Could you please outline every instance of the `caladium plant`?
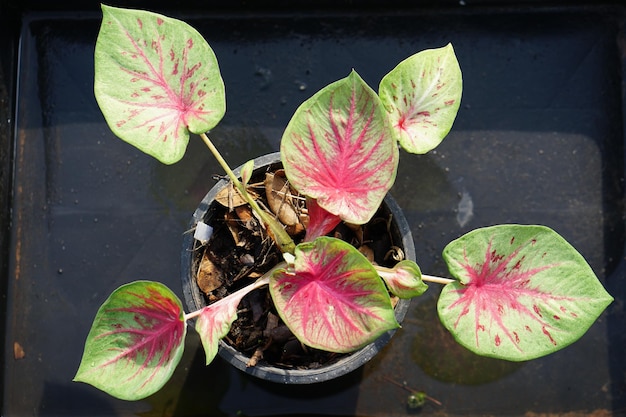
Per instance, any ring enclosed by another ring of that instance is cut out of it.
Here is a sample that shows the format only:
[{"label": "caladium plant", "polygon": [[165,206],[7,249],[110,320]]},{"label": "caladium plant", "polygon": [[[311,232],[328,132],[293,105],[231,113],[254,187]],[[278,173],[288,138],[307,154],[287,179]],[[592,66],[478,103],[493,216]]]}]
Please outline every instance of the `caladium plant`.
[{"label": "caladium plant", "polygon": [[419,52],[397,65],[382,80],[377,94],[355,71],[319,91],[297,109],[281,139],[281,157],[289,185],[306,197],[309,219],[305,237],[297,245],[274,215],[260,206],[247,186],[253,172],[253,162],[245,164],[240,178],[236,176],[205,133],[219,122],[225,113],[225,91],[214,52],[200,34],[184,22],[150,12],[103,6],[103,19],[95,50],[95,96],[114,134],[166,164],[177,162],[185,152],[190,133],[198,134],[226,172],[239,195],[256,214],[285,259],[257,281],[197,311],[183,313],[182,304],[173,292],[157,282],[137,281],[117,289],[97,312],[75,380],[87,382],[119,398],[134,400],[153,394],[167,381],[181,356],[188,321],[194,319],[209,363],[217,353],[219,340],[226,335],[237,316],[237,306],[244,296],[261,287],[267,287],[281,320],[304,345],[333,352],[351,352],[373,342],[384,332],[399,326],[394,316],[392,296],[409,299],[423,294],[427,281],[444,285],[438,304],[439,318],[461,344],[479,354],[519,362],[552,353],[579,339],[612,300],[582,256],[553,230],[542,226],[502,225],[475,230],[448,244],[443,253],[453,279],[423,275],[415,261],[404,259],[391,268],[375,265],[352,245],[328,234],[341,222],[359,225],[369,222],[394,182],[399,161],[399,146],[411,153],[424,153],[436,147],[450,131],[460,104],[462,88],[462,73],[451,45]]}]

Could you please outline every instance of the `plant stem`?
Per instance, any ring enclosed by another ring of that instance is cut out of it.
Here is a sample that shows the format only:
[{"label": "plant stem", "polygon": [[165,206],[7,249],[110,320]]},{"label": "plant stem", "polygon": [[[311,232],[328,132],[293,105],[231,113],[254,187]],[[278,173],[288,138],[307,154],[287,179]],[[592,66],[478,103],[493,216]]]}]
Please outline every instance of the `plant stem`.
[{"label": "plant stem", "polygon": [[425,275],[423,274],[421,277],[422,280],[427,282],[431,282],[445,285],[457,281],[453,279],[452,279],[435,276]]},{"label": "plant stem", "polygon": [[[227,303],[229,298],[237,297],[250,292],[261,287],[269,284],[270,278],[274,271],[281,268],[285,268],[288,264],[285,262],[281,262],[275,266],[261,277],[253,283],[227,296],[210,305],[215,306],[221,303]],[[199,316],[206,307],[201,308],[201,309],[188,313],[183,316],[185,321]]]},{"label": "plant stem", "polygon": [[252,209],[262,220],[281,252],[294,253],[295,249],[295,244],[279,222],[260,208],[256,201],[249,195],[245,187],[241,182],[221,155],[216,147],[205,133],[201,133],[200,136],[215,158],[224,170],[236,188]]},{"label": "plant stem", "polygon": [[[419,278],[423,281],[431,282],[445,285],[453,282],[456,280],[435,276],[421,274]],[[374,265],[374,267],[382,278],[384,279],[388,276],[393,276],[396,272],[396,268],[389,268],[377,265]],[[404,262],[409,262],[409,265],[413,264],[415,268],[419,271],[418,267],[413,261],[409,261],[405,260]],[[408,270],[415,274],[416,272],[409,267]]]},{"label": "plant stem", "polygon": [[[251,284],[243,288],[210,305],[215,307],[228,302],[229,298],[233,298],[241,296],[241,294],[246,294],[269,283],[269,276],[270,275],[266,274],[258,280]],[[186,321],[194,318],[200,315],[206,307],[200,309],[193,312],[188,313],[184,315],[184,320]]]},{"label": "plant stem", "polygon": [[201,133],[200,136],[215,158],[220,165],[224,170],[238,190],[244,186],[241,183],[230,167],[221,155],[217,149],[209,138],[205,133]]},{"label": "plant stem", "polygon": [[426,399],[430,400],[430,401],[439,406],[442,406],[442,403],[434,398],[427,395],[422,391],[415,390],[409,387],[405,384],[402,384],[394,380],[387,376],[383,376],[384,379],[389,382],[411,393],[422,393]]}]

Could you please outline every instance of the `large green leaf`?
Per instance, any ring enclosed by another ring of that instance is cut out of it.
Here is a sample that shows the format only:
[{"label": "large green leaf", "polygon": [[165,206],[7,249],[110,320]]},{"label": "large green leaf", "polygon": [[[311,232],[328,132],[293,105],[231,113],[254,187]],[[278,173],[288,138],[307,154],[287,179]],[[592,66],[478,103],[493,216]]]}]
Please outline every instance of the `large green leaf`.
[{"label": "large green leaf", "polygon": [[99,105],[111,129],[117,136],[167,164],[175,163],[184,156],[190,133],[202,133],[214,127],[225,114],[225,91],[215,54],[201,35],[189,25],[181,21],[150,12],[116,8],[102,5],[103,18],[95,50],[95,76],[94,91]]},{"label": "large green leaf", "polygon": [[379,98],[371,88],[353,71],[349,76],[322,89],[298,108],[284,132],[281,143],[281,156],[287,176],[294,187],[304,195],[316,199],[320,207],[348,222],[358,224],[366,223],[375,213],[395,179],[399,158],[399,154],[390,124]]},{"label": "large green leaf", "polygon": [[437,305],[442,323],[450,330],[459,343],[478,354],[516,361],[528,360],[551,353],[572,343],[581,337],[613,299],[605,290],[584,258],[568,243],[553,230],[542,226],[502,225],[475,230],[450,243],[444,250],[443,255],[452,275],[459,280],[444,287]]},{"label": "large green leaf", "polygon": [[118,398],[128,400],[137,400],[148,396],[160,389],[169,379],[182,356],[186,331],[186,325],[181,303],[174,293],[161,283],[148,281],[138,281],[123,286],[114,291],[98,311],[87,339],[83,356],[74,380],[88,383]]},{"label": "large green leaf", "polygon": [[420,154],[425,153],[438,146],[451,129],[460,105],[462,90],[462,74],[452,46],[450,43],[445,47],[421,51],[403,61],[381,80],[379,91],[381,99],[387,109],[397,138],[401,146],[408,152]]}]

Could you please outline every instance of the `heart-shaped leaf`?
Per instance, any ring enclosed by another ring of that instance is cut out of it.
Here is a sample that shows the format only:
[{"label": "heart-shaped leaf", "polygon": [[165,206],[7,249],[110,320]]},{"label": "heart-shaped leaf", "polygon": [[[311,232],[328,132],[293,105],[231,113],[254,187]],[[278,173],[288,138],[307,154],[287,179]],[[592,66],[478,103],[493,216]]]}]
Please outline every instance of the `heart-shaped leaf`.
[{"label": "heart-shaped leaf", "polygon": [[146,11],[115,8],[102,5],[103,18],[95,50],[95,75],[94,92],[99,105],[111,129],[117,136],[167,164],[175,163],[182,158],[186,149],[190,132],[200,134],[212,128],[221,120],[225,112],[225,92],[216,57],[209,45],[197,31],[184,22]]},{"label": "heart-shaped leaf", "polygon": [[138,281],[123,286],[114,291],[100,308],[88,335],[84,352],[80,365],[74,380],[88,383],[120,399],[135,400],[147,397],[161,388],[170,378],[183,353],[186,328],[181,302],[174,293],[162,284],[148,281]]},{"label": "heart-shaped leaf", "polygon": [[286,173],[292,185],[302,194],[316,199],[321,207],[351,223],[358,224],[366,223],[375,213],[395,179],[399,156],[392,129],[380,100],[373,90],[353,70],[348,77],[331,84],[306,101],[298,108],[284,132],[281,143],[281,156]]},{"label": "heart-shaped leaf", "polygon": [[202,309],[198,317],[195,329],[199,333],[203,347],[204,347],[207,365],[214,359],[218,351],[219,345],[219,341],[227,335],[232,324],[237,319],[237,307],[243,297],[250,292],[262,285],[267,284],[267,281],[259,281],[256,283],[248,286]]},{"label": "heart-shaped leaf", "polygon": [[461,344],[478,354],[516,361],[528,360],[551,353],[572,343],[581,337],[613,299],[604,289],[583,257],[568,243],[550,228],[540,226],[501,225],[475,230],[450,243],[444,250],[443,255],[452,275],[460,280],[444,287],[438,302],[438,309],[441,320]]},{"label": "heart-shaped leaf", "polygon": [[438,146],[451,129],[459,108],[462,92],[462,74],[452,46],[449,44],[441,48],[421,51],[403,61],[382,79],[379,89],[380,97],[388,111],[397,140],[405,150],[412,153],[423,154]]},{"label": "heart-shaped leaf", "polygon": [[294,263],[292,267],[277,270],[270,278],[270,292],[279,315],[300,341],[312,347],[335,352],[351,352],[373,341],[383,333],[399,326],[395,318],[389,295],[382,281],[369,261],[351,245],[338,239],[329,237],[321,237],[312,242],[302,243],[296,247]]}]

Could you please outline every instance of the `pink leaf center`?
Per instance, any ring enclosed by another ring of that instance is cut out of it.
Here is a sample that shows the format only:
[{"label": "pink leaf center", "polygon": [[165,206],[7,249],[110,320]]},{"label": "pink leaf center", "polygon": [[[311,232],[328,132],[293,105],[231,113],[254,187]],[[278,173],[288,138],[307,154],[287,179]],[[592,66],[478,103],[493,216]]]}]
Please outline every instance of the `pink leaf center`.
[{"label": "pink leaf center", "polygon": [[[556,342],[550,332],[552,328],[548,322],[543,316],[541,305],[567,298],[542,291],[538,288],[531,286],[531,279],[537,274],[557,265],[545,265],[537,267],[524,268],[527,261],[524,256],[517,258],[523,246],[519,247],[507,256],[500,254],[493,250],[490,242],[486,251],[484,261],[480,264],[472,266],[465,255],[464,267],[468,279],[464,288],[457,291],[462,296],[447,308],[461,307],[461,312],[454,325],[456,329],[460,320],[474,309],[474,322],[477,346],[479,332],[485,331],[485,323],[491,323],[518,348],[520,343],[520,334],[505,323],[505,315],[514,311],[523,319],[539,324],[544,335],[556,346]],[[502,342],[500,336],[496,333],[494,340],[495,345],[499,346]],[[532,331],[530,326],[525,325],[526,331]],[[529,244],[535,244],[532,240]],[[562,311],[566,307],[561,306]]]},{"label": "pink leaf center", "polygon": [[[117,334],[123,337],[119,350],[119,354],[100,366],[105,367],[124,359],[129,362],[142,361],[136,372],[128,378],[130,380],[142,372],[149,366],[155,369],[144,383],[144,385],[152,379],[160,366],[164,365],[171,357],[172,351],[181,343],[181,339],[184,333],[184,322],[180,318],[181,308],[172,300],[162,295],[154,289],[148,288],[149,296],[130,292],[127,294],[136,298],[136,304],[130,307],[109,309],[106,313],[127,313],[132,316],[132,323],[124,323],[120,322],[111,324],[114,330],[102,334],[97,338],[110,337]],[[159,357],[156,366],[150,363]]]}]

